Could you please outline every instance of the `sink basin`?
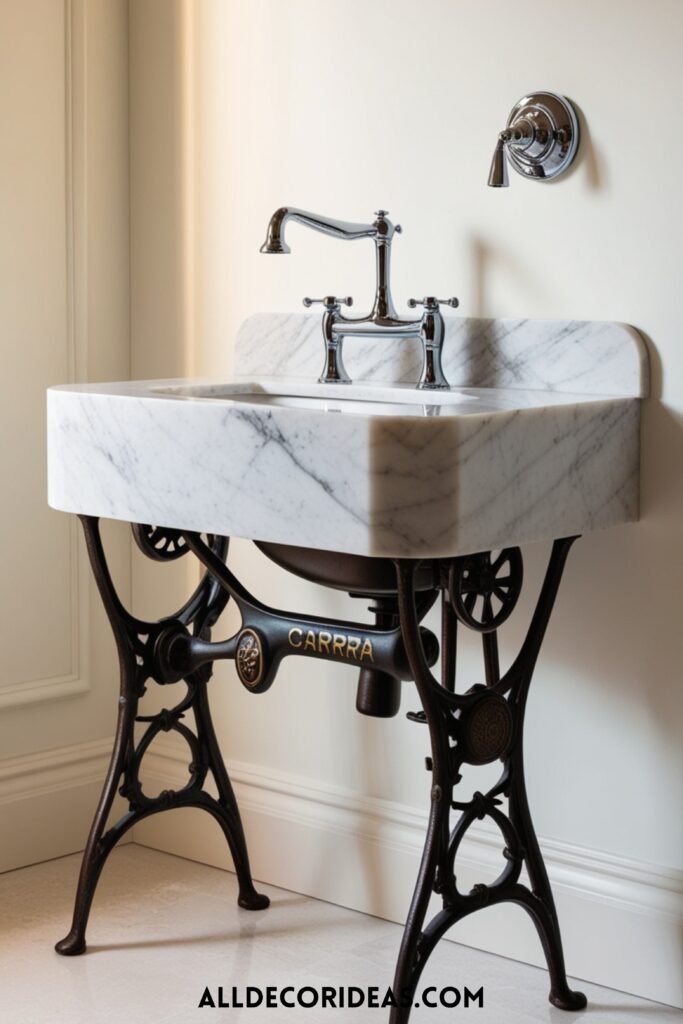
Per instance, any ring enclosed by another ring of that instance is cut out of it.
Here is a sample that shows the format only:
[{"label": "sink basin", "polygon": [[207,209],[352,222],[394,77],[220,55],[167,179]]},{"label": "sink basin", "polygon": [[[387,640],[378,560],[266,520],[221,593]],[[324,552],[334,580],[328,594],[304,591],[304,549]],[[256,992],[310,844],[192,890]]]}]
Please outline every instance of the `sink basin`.
[{"label": "sink basin", "polygon": [[478,400],[479,395],[451,390],[447,392],[421,391],[407,387],[370,387],[356,384],[351,390],[347,385],[318,385],[303,381],[296,386],[278,380],[269,382],[242,382],[229,384],[205,383],[178,383],[159,386],[155,392],[177,398],[208,400],[228,400],[253,405],[309,409],[350,415],[405,416],[455,415],[464,403]]},{"label": "sink basin", "polygon": [[254,539],[264,543],[379,557],[446,557],[610,526],[638,518],[639,399],[633,396],[597,395],[524,388],[458,388],[445,392],[420,392],[409,386],[371,383],[334,386],[265,377],[235,381],[179,380],[60,386],[48,391],[49,504],[64,511]]}]

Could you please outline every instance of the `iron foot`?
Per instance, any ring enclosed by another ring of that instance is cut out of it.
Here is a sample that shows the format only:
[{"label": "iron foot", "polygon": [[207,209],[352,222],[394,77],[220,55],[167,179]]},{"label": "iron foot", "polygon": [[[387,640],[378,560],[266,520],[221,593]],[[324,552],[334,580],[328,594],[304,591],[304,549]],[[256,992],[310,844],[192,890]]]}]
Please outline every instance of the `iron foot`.
[{"label": "iron foot", "polygon": [[549,996],[549,1002],[557,1008],[567,1011],[579,1011],[585,1009],[587,1005],[587,997],[581,992],[572,990],[567,987],[559,990],[551,989]]},{"label": "iron foot", "polygon": [[239,893],[238,902],[239,907],[247,910],[256,911],[267,909],[270,904],[270,898],[266,895],[253,890],[252,892]]},{"label": "iron foot", "polygon": [[84,935],[80,931],[72,930],[69,934],[57,943],[54,948],[58,954],[65,956],[75,956],[80,955],[86,951],[86,943]]}]

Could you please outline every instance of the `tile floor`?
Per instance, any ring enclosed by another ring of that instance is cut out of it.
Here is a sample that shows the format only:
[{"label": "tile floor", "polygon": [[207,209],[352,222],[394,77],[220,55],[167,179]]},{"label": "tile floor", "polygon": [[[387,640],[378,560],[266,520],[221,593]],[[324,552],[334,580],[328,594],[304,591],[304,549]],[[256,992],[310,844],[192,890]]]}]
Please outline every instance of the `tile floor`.
[{"label": "tile floor", "polygon": [[[113,852],[99,888],[88,934],[88,954],[64,959],[53,952],[53,943],[67,931],[80,856],[66,857],[0,876],[0,1023],[7,1024],[188,1024],[219,1020],[271,1024],[281,1019],[296,1022],[386,1022],[387,1010],[198,1009],[206,985],[216,994],[218,986],[312,985],[385,986],[390,982],[401,932],[399,926],[278,889],[262,887],[273,899],[270,910],[256,914],[237,908],[234,875],[130,844]],[[568,1024],[573,1019],[585,1024],[683,1024],[683,1012],[591,985],[579,985],[589,998],[590,1010],[574,1018],[547,1004],[547,976],[543,971],[448,942],[436,948],[424,977],[425,984],[484,990],[484,1009],[414,1009],[410,1024],[468,1021],[478,1024]]]}]

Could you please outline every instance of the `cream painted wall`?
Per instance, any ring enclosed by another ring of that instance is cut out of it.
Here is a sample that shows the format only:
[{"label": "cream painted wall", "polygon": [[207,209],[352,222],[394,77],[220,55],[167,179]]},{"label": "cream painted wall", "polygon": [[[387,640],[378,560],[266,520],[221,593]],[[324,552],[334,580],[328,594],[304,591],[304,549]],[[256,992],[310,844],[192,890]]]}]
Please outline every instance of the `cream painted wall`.
[{"label": "cream painted wall", "polygon": [[[193,26],[190,0],[148,0],[131,4],[129,17],[130,155],[131,378],[135,379],[192,375],[194,363],[192,319],[193,302],[190,245],[192,221],[190,174],[193,148],[190,136],[192,87],[190,53]],[[140,617],[169,614],[184,602],[193,568],[183,562],[164,566],[150,563],[134,546],[132,561],[134,610]],[[168,694],[150,692],[147,699],[151,706],[162,705]]]},{"label": "cream painted wall", "polygon": [[[45,447],[45,387],[66,381],[122,378],[129,374],[128,151],[128,75],[127,4],[111,0],[24,0],[0,5],[0,345],[4,378],[0,418],[1,539],[0,614],[0,870],[71,852],[83,847],[108,757],[118,681],[114,644],[89,575],[76,521],[47,507]],[[107,523],[105,533],[111,552],[113,569],[125,593],[129,583],[129,537],[122,527]]]},{"label": "cream painted wall", "polygon": [[[683,100],[679,47],[683,10],[676,1],[575,3],[572,12],[528,0],[486,3],[427,0],[417,11],[414,2],[259,0],[248,4],[206,3],[198,28],[196,275],[202,283],[195,347],[197,372],[219,374],[231,369],[230,340],[242,318],[255,310],[298,308],[303,294],[350,293],[362,309],[373,293],[372,246],[344,244],[293,227],[290,258],[268,259],[258,253],[268,216],[277,205],[290,204],[361,220],[382,204],[405,229],[395,246],[394,293],[400,303],[412,293],[458,293],[463,314],[624,320],[640,328],[651,341],[653,396],[644,409],[641,524],[583,538],[572,557],[531,702],[528,756],[533,803],[541,833],[669,866],[681,866],[683,805],[681,576],[683,572],[683,361],[679,283],[683,265],[683,207],[679,179],[683,144],[669,117]],[[426,781],[415,771],[425,740],[402,718],[389,723],[359,721],[353,713],[353,683],[342,670],[296,663],[288,665],[270,696],[254,700],[234,688],[228,696],[234,727],[224,727],[231,754],[411,802],[422,799]],[[569,178],[538,188],[515,177],[507,191],[484,187],[492,146],[513,102],[530,87],[544,87],[568,94],[583,113],[581,158]],[[504,647],[510,655],[519,641],[546,553],[543,547],[528,550],[529,588]],[[283,599],[292,591],[275,570],[241,546],[240,563],[265,590],[272,582]],[[297,584],[296,597],[303,605],[339,607],[348,603]],[[465,672],[478,679],[476,643],[466,644]],[[654,161],[644,136],[667,140],[666,152]],[[299,743],[282,727],[283,715],[298,719]]]},{"label": "cream painted wall", "polygon": [[[571,6],[500,0],[390,0],[251,0],[240,4],[206,0],[199,6],[172,5],[186,25],[173,51],[183,70],[181,172],[185,304],[174,372],[222,375],[232,369],[231,341],[242,318],[257,310],[297,310],[303,294],[351,293],[361,309],[371,301],[373,274],[371,245],[338,243],[293,226],[289,259],[265,259],[258,251],[271,210],[285,203],[361,220],[383,205],[405,229],[395,246],[394,294],[400,304],[413,293],[459,294],[463,315],[623,319],[642,330],[650,343],[654,394],[644,407],[641,523],[584,538],[573,551],[532,694],[528,723],[527,763],[535,822],[551,853],[593,866],[609,922],[594,949],[586,934],[591,915],[567,924],[569,961],[586,976],[665,999],[680,999],[683,762],[681,579],[683,572],[683,353],[679,296],[683,254],[683,207],[679,180],[683,143],[671,120],[683,101],[680,49],[683,9],[675,0],[577,0]],[[264,792],[334,794],[338,804],[359,807],[368,796],[377,815],[399,805],[408,815],[427,806],[426,736],[402,716],[389,722],[363,720],[354,711],[355,678],[341,667],[290,661],[267,696],[248,696],[225,666],[211,685],[221,739],[257,806]],[[513,103],[529,88],[547,88],[569,95],[582,114],[582,147],[574,171],[560,182],[540,188],[514,176],[508,191],[485,186],[494,141]],[[259,594],[285,606],[358,616],[358,604],[286,577],[243,542],[233,543],[234,564]],[[179,815],[176,826],[160,819],[135,831],[137,839],[211,860],[219,858]],[[503,639],[503,659],[515,653],[530,615],[548,552],[542,545],[526,549],[527,592]],[[279,875],[285,845],[275,858],[254,811],[255,859],[264,877],[295,886],[298,861],[316,856],[302,838]],[[406,904],[325,884],[322,852],[306,890],[399,917]],[[137,335],[135,360],[149,375],[169,372],[168,337],[149,325]],[[628,905],[637,880],[670,911],[666,935],[653,901],[622,930],[615,907]],[[462,679],[480,680],[479,645],[469,637],[462,642]],[[375,860],[364,865],[375,890],[392,887]],[[405,686],[402,712],[417,706],[413,689]],[[471,940],[496,949],[493,933]],[[501,951],[532,957],[515,942]]]}]

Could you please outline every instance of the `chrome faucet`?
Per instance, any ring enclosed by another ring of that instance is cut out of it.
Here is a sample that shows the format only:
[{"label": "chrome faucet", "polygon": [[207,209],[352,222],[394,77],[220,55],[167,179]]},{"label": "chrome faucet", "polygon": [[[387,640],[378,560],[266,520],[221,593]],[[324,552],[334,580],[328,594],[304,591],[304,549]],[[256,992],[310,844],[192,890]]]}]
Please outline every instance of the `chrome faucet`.
[{"label": "chrome faucet", "polygon": [[374,240],[376,253],[376,288],[373,306],[369,314],[355,318],[345,317],[340,310],[342,306],[353,306],[352,297],[340,298],[332,295],[319,299],[304,298],[303,303],[307,307],[320,302],[324,308],[322,327],[325,349],[325,363],[319,382],[324,383],[351,383],[341,356],[343,339],[348,336],[362,337],[415,338],[421,341],[423,349],[423,365],[417,389],[447,389],[449,385],[442,368],[442,352],[445,328],[439,304],[446,304],[456,309],[458,298],[439,300],[432,296],[407,300],[410,308],[423,307],[422,317],[413,319],[399,318],[394,306],[390,286],[391,243],[395,234],[403,229],[389,220],[387,210],[377,210],[375,221],[369,224],[341,221],[294,208],[282,207],[275,211],[269,222],[267,237],[260,251],[269,254],[286,254],[291,252],[285,240],[285,226],[291,220],[333,237],[348,240],[367,238]]}]

